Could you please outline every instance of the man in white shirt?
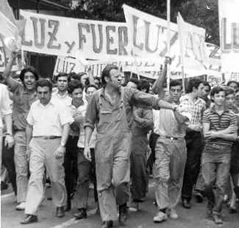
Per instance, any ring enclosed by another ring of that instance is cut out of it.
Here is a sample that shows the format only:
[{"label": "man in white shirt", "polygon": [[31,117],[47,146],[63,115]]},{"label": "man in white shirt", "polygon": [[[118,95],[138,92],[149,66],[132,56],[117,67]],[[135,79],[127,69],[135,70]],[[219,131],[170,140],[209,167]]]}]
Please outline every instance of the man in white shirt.
[{"label": "man in white shirt", "polygon": [[[9,93],[7,87],[4,85],[0,83],[0,159],[1,159],[2,159],[2,144],[3,124],[2,119],[4,119],[6,127],[6,135],[5,142],[8,146],[9,148],[13,146],[13,142],[14,142],[12,134],[12,114],[11,103],[12,103],[9,97]],[[0,160],[0,166],[2,163],[2,161]]]},{"label": "man in white shirt", "polygon": [[39,221],[38,220],[36,213],[43,198],[44,191],[43,190],[43,182],[44,168],[45,166],[51,181],[53,201],[56,207],[56,217],[63,217],[67,199],[64,176],[65,176],[63,167],[65,147],[69,132],[69,126],[73,121],[73,120],[69,112],[62,103],[52,98],[52,83],[47,79],[41,79],[36,83],[37,94],[39,99],[32,104],[27,119],[28,124],[26,129],[27,137],[27,143],[28,147],[27,152],[30,159],[30,171],[31,175],[29,180],[25,211],[26,217],[20,224],[27,224]]},{"label": "man in white shirt", "polygon": [[72,98],[69,96],[68,91],[68,84],[70,79],[68,75],[69,74],[64,73],[60,73],[55,77],[57,88],[58,89],[54,92],[53,93],[52,97],[62,102],[66,105],[68,106],[71,105]]}]

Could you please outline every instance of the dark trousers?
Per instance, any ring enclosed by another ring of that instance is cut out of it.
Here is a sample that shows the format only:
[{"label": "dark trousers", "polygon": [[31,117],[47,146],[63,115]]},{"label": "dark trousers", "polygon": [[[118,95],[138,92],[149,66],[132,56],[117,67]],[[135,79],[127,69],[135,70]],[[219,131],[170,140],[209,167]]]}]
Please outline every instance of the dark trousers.
[{"label": "dark trousers", "polygon": [[14,159],[14,147],[10,148],[6,148],[8,147],[4,146],[5,142],[5,137],[3,137],[2,161],[2,165],[4,165],[6,167],[9,177],[11,183],[14,191],[15,195],[17,194],[16,177],[16,173]]},{"label": "dark trousers", "polygon": [[67,193],[67,202],[70,202],[71,196],[74,192],[75,187],[76,187],[78,172],[77,166],[78,148],[77,149],[78,136],[69,136],[69,137],[66,144],[66,151],[64,160],[65,178],[65,182]]},{"label": "dark trousers", "polygon": [[78,151],[78,175],[77,184],[76,195],[76,200],[77,208],[79,209],[83,208],[85,209],[87,208],[89,192],[89,186],[90,182],[92,182],[94,186],[94,197],[96,202],[98,201],[97,192],[96,182],[95,165],[95,160],[94,149],[91,148],[91,161],[87,160],[84,155],[84,148],[79,148]]},{"label": "dark trousers", "polygon": [[133,150],[131,154],[131,160],[130,158],[131,164],[131,188],[132,200],[141,200],[146,195],[148,184],[148,175],[146,169],[146,153],[142,154],[133,153],[135,152]]},{"label": "dark trousers", "polygon": [[201,156],[203,148],[203,140],[202,136],[200,132],[192,131],[188,131],[190,132],[187,132],[185,137],[187,150],[187,157],[185,169],[184,173],[184,177],[182,191],[182,199],[184,199],[191,200],[193,187],[196,183],[198,175],[200,170],[201,160]]}]

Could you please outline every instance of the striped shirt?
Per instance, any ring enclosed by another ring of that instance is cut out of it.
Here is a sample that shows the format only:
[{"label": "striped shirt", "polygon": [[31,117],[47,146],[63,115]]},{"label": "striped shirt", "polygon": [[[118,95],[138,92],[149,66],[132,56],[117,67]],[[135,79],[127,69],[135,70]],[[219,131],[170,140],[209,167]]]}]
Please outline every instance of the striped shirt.
[{"label": "striped shirt", "polygon": [[[233,112],[228,109],[225,109],[223,113],[220,115],[216,112],[215,107],[216,106],[212,106],[212,107],[208,109],[204,112],[203,119],[203,123],[208,123],[211,125],[210,126],[209,130],[216,131],[224,130],[230,126],[235,125],[237,125],[237,121],[236,116]],[[218,138],[209,139],[211,138],[207,139],[206,143],[211,143],[219,145],[226,145],[230,146],[234,143],[231,141],[229,141],[224,139]]]}]

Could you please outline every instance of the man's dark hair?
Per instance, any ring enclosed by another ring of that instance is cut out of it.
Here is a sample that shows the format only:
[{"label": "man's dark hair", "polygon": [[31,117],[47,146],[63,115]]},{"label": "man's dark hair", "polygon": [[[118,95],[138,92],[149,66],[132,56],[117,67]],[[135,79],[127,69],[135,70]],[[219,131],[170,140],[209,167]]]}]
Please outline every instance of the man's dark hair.
[{"label": "man's dark hair", "polygon": [[68,93],[71,94],[72,94],[75,89],[80,89],[78,88],[82,89],[83,92],[83,85],[77,80],[78,81],[73,81],[69,82],[68,87]]},{"label": "man's dark hair", "polygon": [[198,88],[201,83],[204,83],[199,79],[191,79],[189,82],[187,90],[187,93],[191,93],[193,90],[193,88],[199,89]]},{"label": "man's dark hair", "polygon": [[142,91],[142,90],[146,90],[146,93],[148,93],[150,88],[150,84],[148,80],[144,79],[141,79],[139,82],[139,84],[138,89]]},{"label": "man's dark hair", "polygon": [[239,87],[239,83],[236,81],[232,80],[227,82],[227,86],[230,86],[230,84],[234,83],[238,86],[236,87]]},{"label": "man's dark hair", "polygon": [[182,90],[182,84],[180,80],[171,80],[170,83],[169,88],[177,86],[180,86]]},{"label": "man's dark hair", "polygon": [[207,81],[203,81],[203,85],[206,86],[208,86],[209,90],[210,91],[211,91],[211,87],[209,83]]},{"label": "man's dark hair", "polygon": [[106,83],[105,78],[106,77],[110,78],[110,71],[113,69],[118,70],[119,68],[115,65],[111,64],[107,64],[109,65],[106,65],[102,72],[101,76],[101,80],[104,87]]},{"label": "man's dark hair", "polygon": [[232,95],[230,94],[235,94],[235,93],[234,89],[228,86],[225,88],[225,96]]},{"label": "man's dark hair", "polygon": [[85,86],[85,91],[87,94],[88,88],[92,87],[96,89],[96,90],[100,89],[95,85],[92,84],[88,85],[86,88]]},{"label": "man's dark hair", "polygon": [[59,74],[55,76],[55,80],[57,83],[57,80],[61,77],[67,77],[68,83],[70,82],[71,77],[69,77],[69,74],[65,73],[59,73]]},{"label": "man's dark hair", "polygon": [[32,66],[29,66],[25,68],[20,72],[20,77],[19,75],[20,80],[24,83],[24,77],[25,73],[30,72],[34,75],[36,81],[39,80],[39,75],[36,69]]},{"label": "man's dark hair", "polygon": [[127,82],[131,82],[134,83],[137,87],[137,89],[139,89],[140,81],[136,78],[129,78],[131,79]]},{"label": "man's dark hair", "polygon": [[224,93],[225,91],[225,89],[224,88],[220,86],[217,86],[212,89],[210,94],[213,99],[213,97],[214,95],[219,93],[223,91]]},{"label": "man's dark hair", "polygon": [[36,82],[36,89],[39,87],[47,87],[51,90],[49,91],[52,92],[52,89],[53,85],[50,79],[42,78],[40,79]]}]

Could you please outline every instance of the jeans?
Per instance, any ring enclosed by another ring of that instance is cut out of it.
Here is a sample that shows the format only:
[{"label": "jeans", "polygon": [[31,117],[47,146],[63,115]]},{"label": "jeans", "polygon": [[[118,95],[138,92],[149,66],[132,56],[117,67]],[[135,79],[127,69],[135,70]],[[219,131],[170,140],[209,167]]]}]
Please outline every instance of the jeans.
[{"label": "jeans", "polygon": [[230,152],[230,148],[224,148],[222,147],[221,149],[217,149],[217,153],[203,153],[202,158],[202,175],[204,180],[205,186],[205,194],[208,200],[208,208],[214,212],[215,213],[220,214],[222,209],[223,200],[226,186],[228,182],[229,173],[231,156]]}]

